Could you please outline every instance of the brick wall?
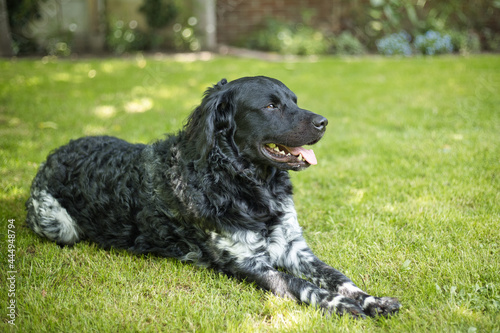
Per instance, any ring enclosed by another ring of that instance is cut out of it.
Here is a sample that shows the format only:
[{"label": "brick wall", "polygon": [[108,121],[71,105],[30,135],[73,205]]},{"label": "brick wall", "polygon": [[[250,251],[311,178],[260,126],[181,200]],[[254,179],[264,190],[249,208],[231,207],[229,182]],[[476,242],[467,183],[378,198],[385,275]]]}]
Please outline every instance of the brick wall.
[{"label": "brick wall", "polygon": [[340,28],[340,20],[342,7],[340,4],[343,0],[249,0],[217,0],[217,35],[218,43],[223,44],[232,44],[236,43],[250,33],[257,30],[265,25],[266,19],[270,17],[288,22],[302,22],[303,15],[311,15],[311,24],[315,27],[327,31],[338,32]]}]

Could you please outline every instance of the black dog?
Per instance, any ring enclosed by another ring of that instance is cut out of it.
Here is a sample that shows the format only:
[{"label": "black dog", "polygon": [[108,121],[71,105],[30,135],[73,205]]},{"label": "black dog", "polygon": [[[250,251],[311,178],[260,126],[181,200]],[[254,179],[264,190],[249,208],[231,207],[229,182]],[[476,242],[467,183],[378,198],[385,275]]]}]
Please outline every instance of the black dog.
[{"label": "black dog", "polygon": [[[356,317],[393,314],[399,310],[400,304],[395,298],[370,296],[354,285],[347,277],[318,259],[304,241],[292,199],[292,187],[287,170],[303,170],[317,161],[313,152],[301,146],[315,144],[323,135],[328,122],[326,118],[298,107],[296,96],[282,82],[266,77],[250,77],[228,82],[224,80],[207,90],[200,106],[195,109],[183,130],[151,145],[133,144],[111,137],[88,137],[75,140],[53,152],[39,169],[31,188],[31,196],[26,203],[28,225],[38,234],[63,245],[70,245],[84,239],[95,242],[106,248],[124,248],[136,253],[152,253],[212,268],[238,278],[255,282],[258,286],[281,296],[320,307],[330,313],[348,313]],[[281,268],[292,274],[276,269]]]}]

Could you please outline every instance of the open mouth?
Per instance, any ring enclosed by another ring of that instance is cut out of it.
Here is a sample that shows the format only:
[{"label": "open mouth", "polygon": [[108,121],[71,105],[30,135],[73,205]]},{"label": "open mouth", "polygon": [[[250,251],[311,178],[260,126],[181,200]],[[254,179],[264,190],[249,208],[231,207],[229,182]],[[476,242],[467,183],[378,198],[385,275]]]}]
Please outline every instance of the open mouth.
[{"label": "open mouth", "polygon": [[303,166],[315,165],[317,164],[317,160],[314,153],[312,149],[306,149],[302,147],[289,147],[279,144],[273,143],[263,144],[263,151],[267,158],[279,163],[286,163],[291,165],[300,166],[305,167]]}]

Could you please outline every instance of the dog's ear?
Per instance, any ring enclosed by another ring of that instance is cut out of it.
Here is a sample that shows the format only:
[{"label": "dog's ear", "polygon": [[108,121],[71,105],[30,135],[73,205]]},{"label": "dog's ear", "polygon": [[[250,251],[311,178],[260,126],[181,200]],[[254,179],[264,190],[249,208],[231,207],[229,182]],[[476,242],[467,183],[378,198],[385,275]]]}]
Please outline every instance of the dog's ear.
[{"label": "dog's ear", "polygon": [[235,109],[233,97],[234,91],[226,86],[228,81],[223,79],[212,87],[208,88],[205,92],[204,97],[201,103],[193,112],[189,117],[185,127],[186,134],[189,141],[195,145],[197,160],[205,160],[209,152],[217,143],[218,137],[230,137],[232,142],[229,144],[234,145],[233,137],[235,129],[234,115]]}]

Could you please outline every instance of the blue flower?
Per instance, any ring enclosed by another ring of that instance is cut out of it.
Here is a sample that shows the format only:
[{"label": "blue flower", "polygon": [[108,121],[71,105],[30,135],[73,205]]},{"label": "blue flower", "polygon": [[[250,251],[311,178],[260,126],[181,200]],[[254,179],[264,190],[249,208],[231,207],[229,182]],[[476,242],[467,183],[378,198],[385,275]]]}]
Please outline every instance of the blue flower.
[{"label": "blue flower", "polygon": [[453,47],[451,38],[448,34],[442,35],[440,33],[432,30],[428,30],[424,35],[418,35],[415,39],[414,43],[414,47],[422,53],[427,55],[431,55],[449,53],[453,52]]},{"label": "blue flower", "polygon": [[390,35],[376,41],[376,45],[379,52],[384,55],[390,55],[388,56],[397,55],[410,56],[412,53],[412,49],[410,44],[411,36],[405,31],[401,31],[401,32]]}]

